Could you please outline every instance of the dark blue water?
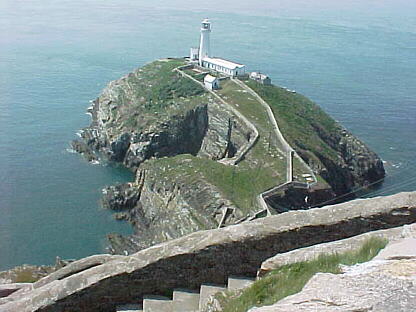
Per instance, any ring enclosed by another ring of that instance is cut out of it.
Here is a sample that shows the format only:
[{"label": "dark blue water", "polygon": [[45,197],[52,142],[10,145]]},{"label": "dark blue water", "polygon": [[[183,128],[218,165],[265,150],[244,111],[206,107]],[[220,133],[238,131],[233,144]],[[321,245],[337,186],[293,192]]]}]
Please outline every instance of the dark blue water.
[{"label": "dark blue water", "polygon": [[131,174],[121,168],[88,164],[80,157],[67,151],[76,131],[90,123],[85,110],[108,81],[115,79],[135,68],[159,57],[188,55],[188,47],[198,44],[199,22],[208,15],[213,22],[212,49],[216,55],[245,63],[252,70],[260,70],[270,75],[275,83],[294,89],[318,102],[329,113],[362,139],[385,160],[388,176],[382,189],[373,195],[416,189],[415,169],[416,143],[416,30],[415,5],[406,1],[353,1],[346,8],[329,1],[279,1],[260,5],[235,1],[216,1],[192,7],[188,1],[142,1],[122,0],[115,2],[94,0],[53,1],[49,0],[19,1],[0,0],[0,270],[24,263],[42,264],[53,263],[55,256],[77,258],[104,251],[106,232],[130,233],[128,224],[113,220],[110,212],[99,208],[100,189],[105,185],[131,180]]}]

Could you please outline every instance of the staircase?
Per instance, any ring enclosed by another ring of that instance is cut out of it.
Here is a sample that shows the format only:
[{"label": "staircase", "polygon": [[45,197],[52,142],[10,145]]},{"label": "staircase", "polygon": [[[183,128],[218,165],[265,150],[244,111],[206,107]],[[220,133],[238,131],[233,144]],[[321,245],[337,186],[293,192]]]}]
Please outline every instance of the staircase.
[{"label": "staircase", "polygon": [[199,312],[203,310],[212,299],[215,294],[226,291],[233,291],[240,290],[249,286],[254,282],[254,279],[243,277],[229,277],[227,286],[223,285],[201,284],[199,292],[186,289],[175,289],[173,292],[172,299],[167,297],[159,296],[144,296],[142,304],[135,304],[121,305],[117,307],[117,312]]}]

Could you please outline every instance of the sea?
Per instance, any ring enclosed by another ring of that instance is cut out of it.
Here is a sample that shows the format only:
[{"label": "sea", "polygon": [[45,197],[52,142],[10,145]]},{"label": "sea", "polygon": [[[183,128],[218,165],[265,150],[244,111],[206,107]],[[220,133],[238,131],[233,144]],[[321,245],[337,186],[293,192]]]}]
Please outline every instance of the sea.
[{"label": "sea", "polygon": [[365,196],[375,196],[416,190],[416,2],[408,0],[369,0],[353,1],[313,0],[240,1],[130,0],[0,0],[0,271],[22,264],[53,264],[56,256],[66,259],[75,259],[106,251],[106,233],[130,234],[132,230],[127,223],[114,220],[111,213],[100,207],[99,200],[104,186],[133,180],[132,173],[122,167],[109,164],[91,164],[70,150],[70,141],[77,137],[77,131],[89,124],[90,118],[86,113],[91,100],[95,99],[107,83],[157,58],[187,56],[190,47],[198,45],[200,21],[209,17],[212,23],[211,48],[214,55],[246,64],[248,69],[268,74],[274,83],[305,95],[313,100],[375,151],[384,160],[387,176],[382,187]]}]

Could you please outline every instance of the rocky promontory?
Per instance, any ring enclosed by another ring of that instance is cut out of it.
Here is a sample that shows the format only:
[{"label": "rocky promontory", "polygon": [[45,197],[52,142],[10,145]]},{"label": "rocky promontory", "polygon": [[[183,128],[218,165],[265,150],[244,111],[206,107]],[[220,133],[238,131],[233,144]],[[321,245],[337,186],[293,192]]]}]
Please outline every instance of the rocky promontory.
[{"label": "rocky promontory", "polygon": [[[272,132],[271,126],[267,121],[263,122],[261,108],[253,99],[229,79],[223,78],[219,97],[207,91],[198,83],[179,74],[173,69],[187,64],[184,59],[166,59],[153,62],[109,84],[88,110],[92,117],[91,125],[81,130],[81,139],[72,143],[73,149],[85,155],[88,160],[112,161],[120,163],[136,172],[136,179],[130,183],[105,188],[102,200],[104,207],[116,210],[116,218],[129,221],[134,226],[134,235],[126,237],[115,234],[109,236],[113,252],[128,254],[157,243],[203,229],[210,229],[240,222],[256,214],[260,210],[256,200],[258,194],[280,183],[286,182],[286,156],[267,134]],[[302,96],[275,86],[265,86],[253,81],[245,82],[269,104],[287,141],[313,170],[318,177],[316,204],[347,193],[380,180],[385,176],[381,159],[364,144],[326,114],[314,103]],[[250,126],[222,102],[227,101],[257,128],[260,135],[258,140],[237,166],[230,165],[226,162],[239,154],[252,142],[255,134]],[[295,163],[295,179],[304,183],[302,166]],[[293,203],[304,202],[305,194],[298,195],[295,200],[283,198],[282,202]]]}]

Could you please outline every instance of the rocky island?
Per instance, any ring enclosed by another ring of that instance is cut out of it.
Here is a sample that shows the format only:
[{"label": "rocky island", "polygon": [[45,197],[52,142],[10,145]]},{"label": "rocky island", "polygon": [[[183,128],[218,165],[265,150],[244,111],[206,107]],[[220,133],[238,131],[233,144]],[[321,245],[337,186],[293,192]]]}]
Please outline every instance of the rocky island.
[{"label": "rocky island", "polygon": [[[90,160],[118,162],[134,171],[137,178],[130,183],[106,187],[103,191],[103,206],[116,211],[116,218],[129,221],[134,226],[134,234],[128,237],[113,234],[109,235],[112,253],[129,254],[152,245],[196,231],[221,227],[284,211],[322,206],[332,200],[339,201],[353,198],[354,190],[373,184],[383,178],[385,173],[381,159],[363,143],[325,113],[319,106],[300,94],[274,85],[267,85],[244,77],[234,78],[211,72],[221,83],[221,87],[214,91],[204,88],[203,77],[210,72],[189,64],[186,59],[161,59],[148,64],[109,84],[89,109],[92,117],[91,125],[81,130],[82,139],[72,142],[73,148]],[[288,157],[286,145],[294,151],[291,185],[264,196],[266,208],[258,200],[260,195],[288,182]]]}]

